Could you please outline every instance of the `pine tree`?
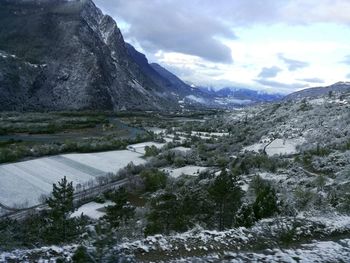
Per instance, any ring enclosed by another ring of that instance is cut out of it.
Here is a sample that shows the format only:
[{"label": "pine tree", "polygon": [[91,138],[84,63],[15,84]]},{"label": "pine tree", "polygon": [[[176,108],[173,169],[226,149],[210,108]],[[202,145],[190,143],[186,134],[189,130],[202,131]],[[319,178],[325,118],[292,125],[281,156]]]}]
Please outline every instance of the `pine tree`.
[{"label": "pine tree", "polygon": [[72,257],[73,262],[76,263],[91,263],[95,262],[89,254],[86,248],[87,247],[81,246],[77,248],[77,249]]},{"label": "pine tree", "polygon": [[112,227],[117,228],[123,223],[126,224],[128,220],[134,216],[135,212],[135,207],[131,206],[128,201],[127,194],[125,188],[120,188],[116,193],[111,196],[111,200],[115,203],[115,205],[109,206],[106,209],[106,215],[105,217]]},{"label": "pine tree", "polygon": [[48,231],[48,239],[53,242],[64,242],[68,240],[71,235],[75,232],[75,224],[74,220],[69,218],[69,214],[74,210],[73,201],[74,190],[72,182],[68,183],[67,179],[65,176],[57,185],[53,183],[53,189],[51,197],[47,199],[47,204],[49,207],[48,219],[50,224]]},{"label": "pine tree", "polygon": [[237,178],[227,173],[226,169],[223,169],[212,185],[209,189],[209,193],[211,197],[217,206],[217,210],[218,226],[219,230],[223,230],[227,227],[231,227],[233,223],[235,213],[239,208],[241,204],[241,200],[243,195],[241,188],[237,185]]},{"label": "pine tree", "polygon": [[256,221],[252,205],[248,204],[243,204],[239,210],[235,219],[235,226],[238,227],[244,226],[245,227],[251,227],[254,223]]},{"label": "pine tree", "polygon": [[74,210],[73,203],[73,197],[74,191],[73,184],[72,182],[68,183],[67,179],[65,176],[59,183],[58,181],[58,185],[54,184],[53,183],[53,187],[52,196],[51,197],[47,199],[47,203],[52,212],[52,215],[57,218],[64,217],[70,212]]},{"label": "pine tree", "polygon": [[184,220],[184,215],[181,201],[177,195],[171,192],[166,192],[162,193],[152,200],[151,205],[151,211],[147,217],[148,223],[145,230],[145,235],[160,233],[164,233],[168,234],[172,231],[182,231],[186,229],[186,223]]},{"label": "pine tree", "polygon": [[253,204],[253,208],[255,216],[257,220],[264,218],[270,217],[278,213],[279,213],[278,201],[275,189],[273,188],[271,184],[263,180],[259,177],[257,179],[255,193],[256,191],[256,199],[254,203]]}]

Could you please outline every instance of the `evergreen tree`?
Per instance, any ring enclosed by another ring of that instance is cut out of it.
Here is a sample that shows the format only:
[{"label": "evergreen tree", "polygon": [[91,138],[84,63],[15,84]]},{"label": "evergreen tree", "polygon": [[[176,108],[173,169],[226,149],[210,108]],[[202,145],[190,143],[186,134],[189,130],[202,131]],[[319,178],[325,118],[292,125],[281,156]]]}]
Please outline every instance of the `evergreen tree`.
[{"label": "evergreen tree", "polygon": [[167,182],[167,176],[163,173],[165,172],[160,171],[157,169],[150,169],[146,170],[143,170],[140,175],[140,176],[144,181],[145,186],[145,190],[149,192],[153,192],[157,191],[157,190],[165,187]]},{"label": "evergreen tree", "polygon": [[105,217],[112,227],[117,228],[119,227],[121,223],[122,223],[126,224],[128,220],[134,216],[135,212],[135,207],[131,206],[128,201],[127,194],[125,188],[121,188],[111,196],[111,202],[112,200],[115,204],[116,205],[108,206],[106,209],[106,215]]},{"label": "evergreen tree", "polygon": [[78,247],[73,256],[72,259],[74,263],[91,263],[95,262],[92,258],[87,251],[86,247],[82,246],[81,246],[79,247]]},{"label": "evergreen tree", "polygon": [[219,230],[223,230],[228,227],[231,227],[233,223],[235,214],[241,205],[241,201],[243,194],[241,189],[237,183],[237,178],[227,173],[226,169],[223,169],[218,177],[217,176],[214,182],[209,189],[209,193],[211,197],[216,203],[216,212],[218,220],[218,226]]},{"label": "evergreen tree", "polygon": [[76,231],[76,227],[74,219],[69,218],[70,213],[74,211],[73,200],[74,190],[72,182],[68,183],[68,182],[65,176],[57,185],[53,183],[53,189],[51,197],[47,199],[47,204],[49,207],[48,219],[49,223],[48,234],[47,239],[53,242],[63,242],[67,241],[74,235]]},{"label": "evergreen tree", "polygon": [[256,219],[255,218],[254,211],[252,205],[248,204],[243,204],[239,210],[235,219],[235,226],[238,227],[242,226],[247,227],[251,227],[254,223]]},{"label": "evergreen tree", "polygon": [[147,217],[148,223],[145,230],[145,235],[160,233],[164,233],[168,234],[172,230],[177,231],[181,231],[185,230],[185,223],[183,211],[181,205],[181,201],[176,194],[170,192],[166,192],[161,194],[151,201],[151,211]]},{"label": "evergreen tree", "polygon": [[269,182],[262,180],[259,176],[256,180],[255,184],[256,199],[253,205],[254,214],[256,219],[259,220],[263,218],[271,217],[272,216],[279,212],[278,203],[278,201],[275,189],[273,188]]},{"label": "evergreen tree", "polygon": [[213,211],[215,211],[215,203],[210,197],[206,187],[200,186],[196,186],[191,188],[185,187],[180,193],[181,197],[182,206],[181,210],[185,217],[186,227],[190,228],[194,227],[196,224],[200,224],[208,228],[213,228],[214,226],[213,222],[215,221]]},{"label": "evergreen tree", "polygon": [[49,207],[51,210],[51,214],[54,218],[58,218],[65,217],[67,216],[69,212],[72,212],[74,208],[73,203],[73,197],[74,191],[73,184],[71,181],[69,184],[65,176],[59,183],[58,181],[58,185],[54,184],[53,183],[53,187],[52,196],[47,199],[47,203]]}]

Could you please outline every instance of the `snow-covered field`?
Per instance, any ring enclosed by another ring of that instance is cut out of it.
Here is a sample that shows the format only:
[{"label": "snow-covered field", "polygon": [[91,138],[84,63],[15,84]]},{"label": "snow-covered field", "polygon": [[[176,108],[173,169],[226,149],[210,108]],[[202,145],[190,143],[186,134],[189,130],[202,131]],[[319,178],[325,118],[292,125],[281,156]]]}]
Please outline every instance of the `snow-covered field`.
[{"label": "snow-covered field", "polygon": [[141,154],[125,150],[120,151],[114,151],[97,153],[79,154],[68,154],[49,157],[16,163],[3,165],[0,166],[0,202],[11,207],[15,205],[24,204],[28,206],[39,204],[38,200],[41,195],[50,193],[52,189],[52,184],[57,182],[66,175],[68,181],[73,181],[74,185],[85,183],[109,172],[116,172],[131,162],[137,165],[145,163],[145,160],[141,158]]},{"label": "snow-covered field", "polygon": [[[293,139],[276,139],[270,144],[266,147],[266,151],[267,155],[271,156],[276,155],[285,155],[294,154],[298,152],[297,150],[297,146],[302,144],[305,140],[302,138],[297,138]],[[264,148],[267,143],[258,143],[247,147],[243,148],[243,151],[250,151],[259,152],[259,151],[264,149]]]},{"label": "snow-covered field", "polygon": [[172,177],[176,178],[182,175],[182,174],[195,176],[200,174],[202,172],[208,170],[208,167],[195,166],[189,165],[190,166],[186,166],[179,168],[173,169],[175,168],[162,168],[161,170],[167,173]]}]

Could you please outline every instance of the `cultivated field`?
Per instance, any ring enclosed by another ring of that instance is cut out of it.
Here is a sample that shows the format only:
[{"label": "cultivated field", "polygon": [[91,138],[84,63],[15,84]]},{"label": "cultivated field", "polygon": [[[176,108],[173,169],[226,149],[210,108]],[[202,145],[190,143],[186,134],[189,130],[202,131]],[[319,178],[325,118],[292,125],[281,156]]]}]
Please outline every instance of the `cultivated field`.
[{"label": "cultivated field", "polygon": [[72,181],[74,185],[83,184],[96,179],[97,177],[102,176],[109,172],[116,172],[132,161],[136,166],[145,162],[141,154],[125,150],[121,151],[114,151],[97,153],[81,154],[70,154],[54,156],[16,163],[3,165],[0,166],[0,203],[11,207],[20,205],[23,206],[30,206],[38,204],[41,195],[45,195],[50,193],[52,189],[52,184],[55,183],[66,175],[68,181]]}]

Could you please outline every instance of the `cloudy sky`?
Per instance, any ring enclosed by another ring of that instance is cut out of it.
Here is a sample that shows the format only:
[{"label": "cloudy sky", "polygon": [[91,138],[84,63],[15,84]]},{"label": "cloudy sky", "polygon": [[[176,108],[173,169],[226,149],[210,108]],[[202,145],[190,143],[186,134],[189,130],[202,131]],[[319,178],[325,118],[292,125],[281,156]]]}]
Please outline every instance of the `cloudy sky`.
[{"label": "cloudy sky", "polygon": [[215,87],[231,86],[236,87],[244,87],[267,91],[287,93],[308,87],[333,84],[338,81],[350,81],[350,0],[187,0],[94,0],[98,7],[115,19],[126,40],[132,44],[140,51],[146,54],[150,61],[158,63],[175,73],[184,80],[193,84]]}]

